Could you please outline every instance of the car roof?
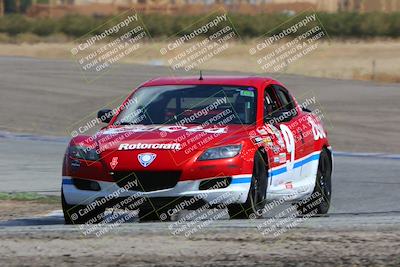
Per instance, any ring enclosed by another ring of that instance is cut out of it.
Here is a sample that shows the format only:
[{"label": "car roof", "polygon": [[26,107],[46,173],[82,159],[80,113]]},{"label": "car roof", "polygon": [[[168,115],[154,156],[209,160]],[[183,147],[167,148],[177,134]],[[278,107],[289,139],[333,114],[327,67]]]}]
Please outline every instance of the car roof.
[{"label": "car roof", "polygon": [[200,85],[202,84],[207,85],[211,84],[216,85],[227,85],[246,86],[250,86],[259,87],[267,83],[273,82],[279,84],[281,84],[273,79],[268,77],[254,76],[215,76],[203,75],[203,79],[201,81],[198,76],[183,76],[159,77],[145,82],[142,86],[146,87],[150,86],[173,85]]}]

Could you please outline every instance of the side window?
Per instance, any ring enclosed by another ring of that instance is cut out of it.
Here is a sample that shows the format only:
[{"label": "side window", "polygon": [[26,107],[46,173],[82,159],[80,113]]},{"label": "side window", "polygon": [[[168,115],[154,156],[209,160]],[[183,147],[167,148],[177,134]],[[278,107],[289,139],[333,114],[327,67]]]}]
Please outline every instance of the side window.
[{"label": "side window", "polygon": [[273,86],[269,86],[265,89],[264,94],[264,119],[265,119],[272,116],[275,111],[279,110],[280,104],[276,94],[274,90]]},{"label": "side window", "polygon": [[286,89],[278,85],[269,86],[265,89],[264,98],[264,121],[271,121],[271,119],[275,122],[278,118],[280,122],[289,121],[297,115],[297,110],[296,112],[294,101]]},{"label": "side window", "polygon": [[273,86],[278,97],[280,102],[282,111],[289,111],[291,110],[295,107],[293,98],[290,95],[286,89],[278,85],[273,85]]}]

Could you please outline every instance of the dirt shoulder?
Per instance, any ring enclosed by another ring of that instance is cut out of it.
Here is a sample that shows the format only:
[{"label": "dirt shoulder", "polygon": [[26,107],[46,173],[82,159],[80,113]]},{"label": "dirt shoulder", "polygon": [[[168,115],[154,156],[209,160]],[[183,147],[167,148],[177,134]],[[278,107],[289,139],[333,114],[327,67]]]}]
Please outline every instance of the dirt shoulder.
[{"label": "dirt shoulder", "polygon": [[4,200],[0,200],[0,221],[22,218],[30,216],[41,215],[46,214],[54,210],[61,209],[60,204],[52,203],[45,203],[38,201],[22,201]]},{"label": "dirt shoulder", "polygon": [[[312,53],[308,54],[296,63],[291,64],[285,69],[285,73],[315,77],[362,80],[372,80],[383,82],[400,82],[400,41],[394,40],[357,41],[359,40],[345,41],[333,40],[328,42],[320,42],[318,49]],[[202,65],[202,70],[239,71],[245,70],[248,72],[262,74],[263,72],[258,64],[248,54],[249,49],[254,45],[254,40],[250,40],[243,42],[231,42],[228,50]],[[48,59],[71,59],[72,57],[70,50],[77,45],[73,43],[43,43],[26,43],[16,44],[0,43],[0,56],[18,56]],[[167,58],[160,55],[160,48],[167,46],[166,42],[155,41],[146,43],[141,53],[135,53],[129,56],[122,58],[119,62],[124,63],[168,65]],[[279,46],[273,44],[267,51],[271,52]],[[194,44],[188,43],[181,48],[188,48]]]},{"label": "dirt shoulder", "polygon": [[25,192],[19,193],[0,193],[0,221],[4,221],[17,219],[26,217],[30,217],[48,214],[50,212],[61,208],[60,199],[58,196],[53,196],[43,195],[35,193]]},{"label": "dirt shoulder", "polygon": [[[214,221],[188,237],[182,234],[175,235],[169,222],[156,222],[144,223],[134,222],[117,225],[103,235],[85,234],[79,226],[61,224],[59,219],[41,217],[40,226],[29,220],[22,226],[0,226],[0,262],[5,266],[124,266],[400,266],[400,214],[394,212],[388,213],[369,213],[357,215],[345,214],[336,214],[308,219],[276,236],[271,233],[263,234],[258,226],[263,225],[267,219],[251,220],[220,220]],[[43,214],[59,208],[57,203],[40,200],[29,201],[13,200],[1,200],[0,221]]]},{"label": "dirt shoulder", "polygon": [[62,266],[113,266],[117,265],[142,266],[378,266],[400,266],[400,229],[353,230],[345,231],[317,229],[311,230],[297,229],[280,238],[263,237],[252,229],[241,229],[227,228],[222,231],[215,231],[209,230],[205,233],[188,239],[157,232],[130,233],[126,232],[104,236],[100,238],[83,238],[77,234],[68,234],[51,231],[41,233],[12,235],[8,234],[1,234],[0,259],[2,263],[8,266],[42,266],[47,264]]}]

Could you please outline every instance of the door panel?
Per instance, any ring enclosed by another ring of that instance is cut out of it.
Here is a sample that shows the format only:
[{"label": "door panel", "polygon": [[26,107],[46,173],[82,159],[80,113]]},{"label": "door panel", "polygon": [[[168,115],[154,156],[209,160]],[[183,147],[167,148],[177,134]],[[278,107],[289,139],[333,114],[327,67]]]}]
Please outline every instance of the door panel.
[{"label": "door panel", "polygon": [[[277,85],[274,85],[266,88],[265,93],[265,105],[270,105],[270,107],[265,107],[264,112],[267,123],[266,128],[271,130],[276,138],[273,145],[279,145],[279,151],[276,150],[271,153],[274,157],[274,164],[270,174],[271,180],[269,190],[270,193],[279,194],[292,194],[293,192],[302,191],[304,186],[307,182],[302,174],[303,167],[302,158],[306,156],[306,142],[304,138],[302,126],[302,120],[306,119],[299,109],[296,105],[293,99],[285,88]],[[279,158],[279,163],[275,161]]]}]

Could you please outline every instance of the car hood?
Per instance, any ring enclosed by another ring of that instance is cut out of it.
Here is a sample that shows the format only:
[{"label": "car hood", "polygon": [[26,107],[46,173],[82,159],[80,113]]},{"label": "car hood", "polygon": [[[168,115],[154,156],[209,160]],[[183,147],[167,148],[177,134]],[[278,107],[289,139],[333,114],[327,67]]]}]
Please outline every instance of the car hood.
[{"label": "car hood", "polygon": [[195,161],[198,156],[207,148],[216,146],[234,144],[244,144],[245,140],[250,141],[250,137],[255,129],[255,125],[230,125],[222,127],[213,127],[215,126],[202,127],[195,125],[176,126],[154,125],[132,125],[130,126],[114,126],[103,129],[93,136],[78,136],[71,140],[71,145],[76,145],[87,146],[96,150],[100,155],[100,159],[104,167],[109,171],[114,173],[128,171],[163,171],[167,170],[176,171],[182,171],[184,164],[189,164]]},{"label": "car hood", "polygon": [[127,126],[110,127],[102,130],[97,133],[94,139],[98,149],[101,152],[113,150],[153,150],[151,149],[163,150],[167,149],[174,150],[186,150],[186,152],[204,150],[204,148],[225,144],[229,144],[237,142],[249,137],[248,132],[254,128],[254,126],[244,125],[230,125],[222,127],[204,127],[197,125],[193,125],[177,126],[173,125],[169,126],[163,125],[133,125]]}]

